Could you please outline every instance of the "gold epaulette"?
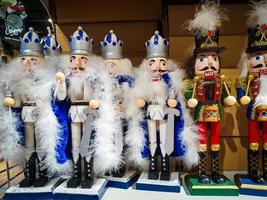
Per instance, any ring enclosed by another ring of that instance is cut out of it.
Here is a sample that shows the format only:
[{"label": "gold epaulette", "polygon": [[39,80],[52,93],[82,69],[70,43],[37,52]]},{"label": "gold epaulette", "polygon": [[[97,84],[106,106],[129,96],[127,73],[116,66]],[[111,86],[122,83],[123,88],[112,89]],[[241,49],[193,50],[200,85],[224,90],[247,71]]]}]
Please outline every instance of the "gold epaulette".
[{"label": "gold epaulette", "polygon": [[226,77],[225,80],[225,82],[228,88],[231,88],[232,82],[232,80],[230,78]]},{"label": "gold epaulette", "polygon": [[235,88],[243,88],[241,89],[246,90],[247,83],[247,79],[245,78],[238,78],[240,79],[236,79],[235,82]]},{"label": "gold epaulette", "polygon": [[187,79],[183,81],[183,87],[184,91],[191,90],[193,89],[194,85],[194,81],[190,79]]}]

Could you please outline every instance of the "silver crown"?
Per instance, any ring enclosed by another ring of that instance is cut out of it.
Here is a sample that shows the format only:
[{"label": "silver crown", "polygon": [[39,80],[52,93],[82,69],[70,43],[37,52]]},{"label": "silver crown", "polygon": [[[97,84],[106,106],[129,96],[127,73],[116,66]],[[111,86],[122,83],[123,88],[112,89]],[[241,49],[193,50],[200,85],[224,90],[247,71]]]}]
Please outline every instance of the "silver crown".
[{"label": "silver crown", "polygon": [[57,41],[56,40],[54,35],[52,35],[50,27],[47,27],[48,34],[46,38],[45,38],[43,42],[44,48],[43,46],[44,50],[44,55],[48,57],[54,56],[58,56],[61,52],[61,48]]},{"label": "silver crown", "polygon": [[119,59],[123,57],[122,53],[123,41],[119,40],[119,39],[115,33],[111,30],[110,31],[105,37],[103,42],[102,40],[100,43],[101,47],[101,53],[103,58],[106,59]]},{"label": "silver crown", "polygon": [[84,32],[81,26],[79,26],[75,32],[74,32],[72,36],[69,37],[69,41],[71,50],[71,54],[74,55],[80,54],[84,55],[88,55],[91,54],[93,45],[93,39],[89,37],[85,31]]},{"label": "silver crown", "polygon": [[25,33],[23,37],[23,38],[20,39],[20,50],[21,56],[43,56],[43,48],[42,43],[38,35],[35,33],[33,28],[31,27],[30,27],[28,32]]},{"label": "silver crown", "polygon": [[168,50],[169,42],[164,38],[163,38],[160,36],[158,31],[155,31],[153,36],[146,42],[145,41],[146,52],[146,56],[147,58],[158,57],[167,57],[168,55]]}]

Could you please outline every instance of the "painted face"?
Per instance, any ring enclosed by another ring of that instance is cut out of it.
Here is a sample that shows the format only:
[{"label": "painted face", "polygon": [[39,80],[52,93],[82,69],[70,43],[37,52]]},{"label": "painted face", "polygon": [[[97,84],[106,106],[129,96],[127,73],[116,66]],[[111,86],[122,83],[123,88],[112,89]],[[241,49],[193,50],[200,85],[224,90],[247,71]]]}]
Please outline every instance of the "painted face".
[{"label": "painted face", "polygon": [[87,63],[88,61],[88,56],[84,55],[71,55],[70,58],[69,62],[70,64],[71,72],[73,76],[79,77],[81,73],[81,71],[84,71]]},{"label": "painted face", "polygon": [[267,75],[267,51],[258,51],[260,52],[256,52],[249,55],[248,62],[248,70],[249,72],[258,73],[262,74]]},{"label": "painted face", "polygon": [[215,74],[219,73],[220,66],[219,59],[218,55],[214,52],[204,52],[206,53],[201,53],[197,54],[197,56],[195,60],[195,74],[198,75],[203,75],[208,78],[210,78],[214,77]]},{"label": "painted face", "polygon": [[124,71],[123,63],[121,61],[123,60],[119,59],[107,59],[109,60],[105,60],[105,64],[106,63],[108,68],[109,74],[113,77],[117,76],[119,74]]},{"label": "painted face", "polygon": [[36,67],[41,64],[42,64],[43,60],[43,58],[38,56],[22,56],[20,60],[24,71],[26,71]]},{"label": "painted face", "polygon": [[168,70],[168,66],[167,59],[162,57],[154,57],[156,58],[152,58],[148,59],[149,71],[152,71],[152,82],[156,82],[161,81],[161,77],[165,72],[166,74]]}]

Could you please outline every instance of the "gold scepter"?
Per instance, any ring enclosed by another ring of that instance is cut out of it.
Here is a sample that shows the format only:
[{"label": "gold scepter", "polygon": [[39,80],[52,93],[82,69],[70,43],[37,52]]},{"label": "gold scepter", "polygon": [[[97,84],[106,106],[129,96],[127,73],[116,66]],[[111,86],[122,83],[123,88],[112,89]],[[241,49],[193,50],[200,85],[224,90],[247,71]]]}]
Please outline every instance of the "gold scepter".
[{"label": "gold scepter", "polygon": [[236,103],[236,99],[235,97],[231,95],[225,80],[225,75],[221,75],[220,78],[221,78],[227,94],[227,97],[223,100],[226,101],[225,104],[231,106],[235,104]]},{"label": "gold scepter", "polygon": [[194,98],[196,90],[197,82],[199,79],[199,77],[197,76],[195,77],[194,78],[194,84],[193,88],[192,97],[190,98]]},{"label": "gold scepter", "polygon": [[253,80],[254,76],[255,75],[250,74],[248,77],[248,80],[246,88],[245,96],[241,97],[240,102],[242,105],[247,105],[251,100],[251,99],[248,95],[250,85],[252,80]]},{"label": "gold scepter", "polygon": [[245,96],[249,95],[248,94],[249,89],[251,81],[253,80],[254,76],[255,75],[250,74],[248,77],[248,83],[247,84]]},{"label": "gold scepter", "polygon": [[187,102],[187,106],[190,108],[194,108],[198,103],[197,99],[194,98],[196,90],[197,82],[199,79],[199,78],[200,77],[196,76],[193,81],[194,81],[193,92],[192,91],[192,96]]},{"label": "gold scepter", "polygon": [[225,75],[221,75],[220,77],[222,80],[224,86],[226,90],[227,95],[230,96],[231,96],[231,95],[228,88],[226,84],[225,77]]}]

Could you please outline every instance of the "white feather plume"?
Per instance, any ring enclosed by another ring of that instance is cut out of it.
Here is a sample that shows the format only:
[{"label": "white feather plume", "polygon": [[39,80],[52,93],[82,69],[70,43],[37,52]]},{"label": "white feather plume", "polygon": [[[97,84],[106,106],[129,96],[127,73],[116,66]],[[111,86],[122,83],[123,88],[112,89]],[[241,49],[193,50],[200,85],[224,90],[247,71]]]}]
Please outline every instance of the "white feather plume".
[{"label": "white feather plume", "polygon": [[4,65],[1,67],[0,76],[1,87],[0,94],[0,102],[1,100],[0,107],[0,159],[7,160],[15,160],[16,162],[21,164],[24,163],[24,149],[22,140],[22,136],[18,131],[18,127],[20,127],[21,123],[18,114],[10,110],[3,105],[4,95],[4,91],[7,90],[5,89],[10,90],[10,80],[16,76],[16,74],[12,75],[14,71],[11,64],[15,64],[19,63],[19,59],[14,59],[10,64]]},{"label": "white feather plume", "polygon": [[0,157],[1,161],[2,159],[6,161],[11,160],[15,160],[16,162],[21,164],[24,163],[24,156],[23,158],[24,153],[24,149],[22,139],[22,137],[18,131],[16,127],[20,125],[19,117],[16,113],[10,112],[8,109],[1,106],[0,111]]},{"label": "white feather plume", "polygon": [[102,58],[95,56],[91,56],[88,61],[88,66],[86,72],[86,77],[88,82],[95,84],[96,88],[96,96],[99,101],[100,106],[98,110],[99,112],[99,118],[95,120],[94,124],[95,130],[95,136],[93,144],[94,160],[94,169],[96,174],[102,174],[116,170],[118,170],[123,163],[121,152],[119,152],[114,143],[115,139],[114,138],[116,134],[120,131],[120,123],[119,116],[115,110],[115,106],[113,102],[113,98],[112,89],[113,83],[108,73],[105,69],[105,64]]},{"label": "white feather plume", "polygon": [[225,10],[221,8],[220,7],[219,3],[216,1],[205,1],[203,5],[202,3],[199,7],[196,8],[196,12],[194,18],[195,19],[190,20],[186,23],[187,29],[196,33],[206,34],[208,30],[209,31],[214,31],[219,28],[221,27],[221,22],[228,19],[227,15],[225,14]]},{"label": "white feather plume", "polygon": [[58,135],[61,131],[61,127],[57,120],[56,116],[55,116],[49,101],[49,103],[45,103],[43,104],[38,108],[40,113],[38,117],[38,119],[35,125],[36,134],[38,135],[38,141],[40,142],[40,146],[37,146],[37,154],[41,155],[45,155],[45,159],[41,161],[41,165],[45,168],[47,168],[50,175],[55,175],[53,174],[62,175],[67,175],[72,173],[72,164],[71,160],[68,160],[64,163],[58,163],[56,157],[57,157],[56,152],[56,147],[58,143],[63,139]]},{"label": "white feather plume", "polygon": [[247,22],[249,26],[253,26],[257,25],[266,24],[267,22],[267,2],[266,0],[263,0],[259,1],[252,1],[250,2],[251,8],[248,14],[248,18]]},{"label": "white feather plume", "polygon": [[[178,101],[181,105],[183,111],[184,123],[184,128],[180,136],[182,138],[180,138],[182,142],[185,147],[185,154],[182,159],[184,163],[187,168],[190,168],[197,165],[198,163],[199,157],[198,153],[199,141],[196,124],[194,122],[186,105],[184,97],[182,90],[184,88],[183,85],[183,81],[185,73],[183,69],[176,67],[178,68],[174,71],[169,73],[170,77],[172,81],[172,86],[175,90],[175,94],[177,95]],[[176,64],[171,60],[169,60],[168,63],[172,63],[174,65]]]},{"label": "white feather plume", "polygon": [[248,55],[245,51],[244,49],[241,54],[241,56],[240,60],[238,64],[238,67],[241,71],[240,76],[241,78],[245,78],[247,76],[248,70],[248,63],[247,65],[248,59]]},{"label": "white feather plume", "polygon": [[144,113],[137,106],[135,102],[136,98],[144,97],[152,92],[146,84],[148,79],[149,73],[145,68],[147,65],[147,61],[148,60],[144,59],[139,68],[135,70],[135,86],[128,91],[128,101],[127,106],[125,111],[126,117],[128,121],[128,130],[125,137],[125,142],[127,146],[125,157],[127,166],[137,168],[141,170],[145,170],[148,169],[148,159],[143,157],[141,153],[145,145],[145,136],[144,130],[140,127],[140,123],[144,120]]}]

